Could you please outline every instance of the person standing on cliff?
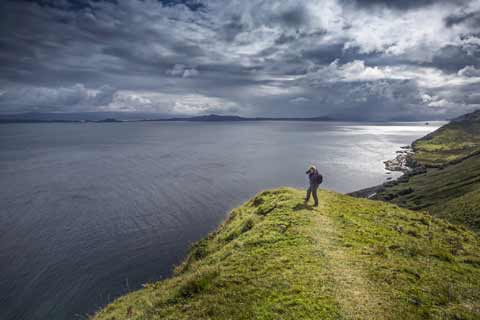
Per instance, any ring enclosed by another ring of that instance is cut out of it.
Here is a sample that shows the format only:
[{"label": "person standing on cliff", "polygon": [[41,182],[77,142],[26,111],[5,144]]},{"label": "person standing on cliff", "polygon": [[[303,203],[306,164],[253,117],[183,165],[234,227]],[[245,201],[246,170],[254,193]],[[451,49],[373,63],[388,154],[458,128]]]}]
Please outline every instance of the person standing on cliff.
[{"label": "person standing on cliff", "polygon": [[314,207],[318,207],[318,201],[317,190],[320,184],[322,183],[323,179],[322,175],[319,173],[315,166],[312,165],[311,164],[306,172],[309,178],[309,186],[307,190],[305,201],[306,204],[309,201],[310,197],[310,195],[312,195],[314,200]]}]

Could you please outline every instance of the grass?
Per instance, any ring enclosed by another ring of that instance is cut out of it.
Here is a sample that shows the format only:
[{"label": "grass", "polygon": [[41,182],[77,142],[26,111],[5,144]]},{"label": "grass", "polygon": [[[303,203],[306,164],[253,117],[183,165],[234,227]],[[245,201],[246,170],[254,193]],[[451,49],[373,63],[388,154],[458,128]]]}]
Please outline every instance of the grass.
[{"label": "grass", "polygon": [[415,210],[423,209],[428,211],[433,214],[446,218],[452,222],[464,224],[471,227],[477,231],[480,231],[480,155],[466,159],[456,164],[450,165],[442,169],[432,168],[425,173],[402,179],[397,183],[384,189],[376,194],[374,198],[378,200],[390,201],[403,207]]},{"label": "grass", "polygon": [[92,316],[95,320],[129,319],[480,319],[480,255],[478,251],[480,241],[477,235],[463,228],[421,213],[407,210],[388,203],[355,198],[323,190],[319,192],[320,205],[317,209],[303,204],[304,191],[288,188],[282,188],[263,192],[230,213],[229,217],[216,231],[194,245],[185,261],[175,269],[175,277],[152,284],[146,284],[144,288],[121,297]]},{"label": "grass", "polygon": [[458,197],[449,200],[440,204],[433,205],[429,210],[438,216],[446,219],[451,222],[459,224],[464,224],[471,227],[475,232],[480,232],[480,187],[475,190]]},{"label": "grass", "polygon": [[437,167],[444,166],[453,161],[458,161],[480,151],[480,110],[461,117],[440,128],[434,132],[414,142],[413,147],[415,154],[413,158],[417,164],[429,167]]}]

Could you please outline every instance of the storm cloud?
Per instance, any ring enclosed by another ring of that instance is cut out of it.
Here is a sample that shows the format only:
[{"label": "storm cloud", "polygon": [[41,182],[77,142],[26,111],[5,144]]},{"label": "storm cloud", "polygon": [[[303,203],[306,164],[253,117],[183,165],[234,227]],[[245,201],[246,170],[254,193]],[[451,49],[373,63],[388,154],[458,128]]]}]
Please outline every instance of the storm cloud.
[{"label": "storm cloud", "polygon": [[307,116],[336,115],[354,119],[377,120],[400,119],[436,119],[452,117],[480,107],[480,0],[461,1],[317,0],[300,1],[236,0],[145,0],[87,1],[77,0],[3,1],[0,5],[0,113],[40,111],[49,112],[115,111],[148,112],[176,115],[216,113],[250,116]]}]

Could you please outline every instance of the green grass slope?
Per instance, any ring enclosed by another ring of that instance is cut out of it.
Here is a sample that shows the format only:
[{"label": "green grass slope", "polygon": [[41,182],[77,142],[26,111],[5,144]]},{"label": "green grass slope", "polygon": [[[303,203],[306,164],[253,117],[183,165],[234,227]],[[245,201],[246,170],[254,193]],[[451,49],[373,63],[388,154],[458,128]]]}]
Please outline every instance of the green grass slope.
[{"label": "green grass slope", "polygon": [[385,188],[377,193],[374,198],[378,200],[390,201],[403,207],[415,210],[422,209],[456,223],[462,223],[480,232],[480,155],[476,155],[460,162],[439,169],[435,168],[428,169],[426,173],[415,175],[402,179],[397,183]]},{"label": "green grass slope", "polygon": [[436,167],[445,165],[452,161],[457,161],[472,154],[480,151],[480,110],[475,112],[468,114],[453,120],[432,133],[414,142],[412,146],[415,153],[413,159],[417,164],[429,167]]},{"label": "green grass slope", "polygon": [[317,209],[303,204],[304,191],[286,188],[263,192],[230,213],[229,217],[216,231],[194,245],[185,261],[176,268],[175,277],[148,285],[142,289],[121,297],[92,317],[97,320],[142,319],[480,319],[480,238],[466,229],[418,212],[410,211],[388,203],[355,198],[323,190],[319,192],[320,205]]},{"label": "green grass slope", "polygon": [[463,195],[449,200],[431,207],[431,211],[435,213],[440,217],[448,220],[451,222],[465,224],[473,228],[475,231],[480,232],[480,187],[475,190],[467,193]]},{"label": "green grass slope", "polygon": [[379,190],[373,198],[379,200],[390,201],[403,207],[415,210],[422,209],[434,215],[445,218],[454,223],[464,224],[480,233],[480,110],[458,118],[425,137],[413,142],[414,156],[417,165],[426,166],[426,171],[419,174],[404,176],[396,182],[390,183]]}]

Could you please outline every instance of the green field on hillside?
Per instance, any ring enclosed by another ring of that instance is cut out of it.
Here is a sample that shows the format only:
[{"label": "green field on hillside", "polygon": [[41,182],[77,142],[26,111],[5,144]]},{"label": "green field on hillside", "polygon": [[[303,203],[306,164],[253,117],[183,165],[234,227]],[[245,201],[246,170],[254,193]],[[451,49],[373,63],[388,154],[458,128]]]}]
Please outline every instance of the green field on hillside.
[{"label": "green field on hillside", "polygon": [[97,320],[143,319],[397,319],[480,319],[480,240],[478,236],[464,228],[419,212],[410,211],[388,203],[355,198],[328,191],[319,191],[320,207],[314,208],[303,203],[304,191],[286,188],[263,192],[231,212],[228,218],[216,231],[194,245],[184,263],[177,267],[174,277],[157,283],[147,284],[144,288],[121,297],[92,317]]},{"label": "green field on hillside", "polygon": [[414,142],[412,146],[415,153],[414,158],[417,164],[432,167],[436,167],[445,165],[452,161],[457,161],[474,153],[480,151],[480,110],[463,116],[456,119],[432,133]]}]

